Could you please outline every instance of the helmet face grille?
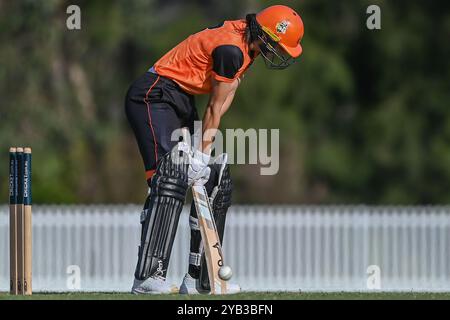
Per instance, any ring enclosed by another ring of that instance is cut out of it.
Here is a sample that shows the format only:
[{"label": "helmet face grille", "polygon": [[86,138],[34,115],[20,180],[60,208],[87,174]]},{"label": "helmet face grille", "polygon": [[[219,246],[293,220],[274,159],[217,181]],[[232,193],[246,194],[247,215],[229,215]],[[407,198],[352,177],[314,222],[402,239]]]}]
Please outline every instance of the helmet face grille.
[{"label": "helmet face grille", "polygon": [[259,37],[261,43],[259,46],[261,54],[267,67],[271,69],[281,70],[287,68],[295,62],[295,59],[290,56],[281,46],[268,35],[265,33]]}]

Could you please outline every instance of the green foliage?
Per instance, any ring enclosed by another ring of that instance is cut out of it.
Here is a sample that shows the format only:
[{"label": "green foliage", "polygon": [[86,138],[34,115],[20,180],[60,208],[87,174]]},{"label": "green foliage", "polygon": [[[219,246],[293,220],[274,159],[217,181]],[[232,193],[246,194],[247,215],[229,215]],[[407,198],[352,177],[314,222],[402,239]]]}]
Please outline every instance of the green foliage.
[{"label": "green foliage", "polygon": [[[246,75],[232,107],[223,119],[222,128],[279,128],[281,141],[280,173],[276,176],[259,176],[257,166],[233,166],[236,184],[235,201],[242,202],[417,204],[450,202],[450,87],[450,5],[443,1],[347,1],[305,0],[285,2],[301,12],[305,24],[304,53],[295,65],[284,71],[266,70],[262,61],[257,61]],[[14,1],[0,0],[0,151],[0,194],[7,195],[7,150],[10,145],[31,145],[34,152],[34,199],[39,203],[142,202],[146,189],[141,160],[131,131],[126,121],[123,108],[124,97],[129,84],[163,54],[190,34],[225,19],[235,19],[274,3],[270,1],[152,1],[146,0],[78,1],[82,11],[82,31],[66,30],[66,8],[72,2],[63,0],[30,1],[26,0]],[[371,4],[381,5],[383,30],[371,31],[366,28],[366,7]],[[204,110],[206,96],[197,98],[199,112]]]}]

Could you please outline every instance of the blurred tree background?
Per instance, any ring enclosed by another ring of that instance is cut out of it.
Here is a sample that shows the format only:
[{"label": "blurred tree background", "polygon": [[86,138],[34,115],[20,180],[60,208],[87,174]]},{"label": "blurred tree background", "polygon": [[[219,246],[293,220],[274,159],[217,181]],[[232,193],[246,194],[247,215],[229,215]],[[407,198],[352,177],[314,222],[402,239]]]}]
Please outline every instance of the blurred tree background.
[{"label": "blurred tree background", "polygon": [[[258,165],[233,165],[236,189],[233,198],[240,203],[338,203],[407,204],[450,203],[450,2],[413,0],[382,1],[350,0],[303,0],[283,2],[299,11],[305,23],[304,52],[297,64],[284,71],[266,70],[262,61],[257,61],[245,77],[231,110],[224,118],[221,128],[280,128],[280,172],[274,176],[260,176]],[[125,117],[123,103],[129,84],[144,72],[163,54],[190,34],[223,20],[237,19],[275,3],[271,1],[243,0],[184,1],[178,0],[94,0],[76,1],[54,0],[0,0],[0,151],[0,192],[7,202],[8,147],[12,145],[29,145],[33,147],[33,195],[36,203],[102,203],[143,202],[146,190],[143,167],[134,138]],[[66,27],[66,8],[71,4],[80,5],[82,15],[82,30],[69,32]],[[381,6],[382,30],[372,31],[366,28],[366,9],[371,3]],[[198,110],[203,113],[206,97],[197,100]]]}]

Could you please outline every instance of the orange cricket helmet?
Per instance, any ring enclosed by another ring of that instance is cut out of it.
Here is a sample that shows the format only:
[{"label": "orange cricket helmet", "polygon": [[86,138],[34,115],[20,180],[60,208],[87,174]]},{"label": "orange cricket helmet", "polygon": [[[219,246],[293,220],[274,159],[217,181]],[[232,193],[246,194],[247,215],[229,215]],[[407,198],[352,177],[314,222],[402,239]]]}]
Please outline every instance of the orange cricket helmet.
[{"label": "orange cricket helmet", "polygon": [[259,46],[260,52],[263,57],[267,67],[274,69],[284,69],[293,63],[302,53],[302,46],[300,45],[304,32],[304,27],[303,22],[299,14],[289,7],[282,5],[275,5],[267,8],[256,14],[248,14],[246,18],[250,33],[250,41],[257,41]]},{"label": "orange cricket helmet", "polygon": [[304,27],[303,22],[299,14],[289,7],[282,5],[274,5],[263,10],[256,15],[256,19],[264,32],[269,35],[272,40],[278,43],[291,57],[296,58],[302,53],[302,49],[300,42],[304,34]]}]

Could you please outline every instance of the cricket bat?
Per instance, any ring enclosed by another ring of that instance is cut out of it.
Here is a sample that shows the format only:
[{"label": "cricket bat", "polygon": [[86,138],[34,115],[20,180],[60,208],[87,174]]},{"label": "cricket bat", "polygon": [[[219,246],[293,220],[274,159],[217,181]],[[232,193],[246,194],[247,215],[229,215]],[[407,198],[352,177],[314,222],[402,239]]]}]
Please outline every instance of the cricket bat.
[{"label": "cricket bat", "polygon": [[196,186],[192,186],[193,197],[198,217],[199,225],[206,259],[208,274],[211,290],[211,294],[225,294],[227,291],[226,281],[219,278],[219,270],[223,265],[223,254],[219,236],[218,235],[217,230],[206,190],[204,186]]}]

